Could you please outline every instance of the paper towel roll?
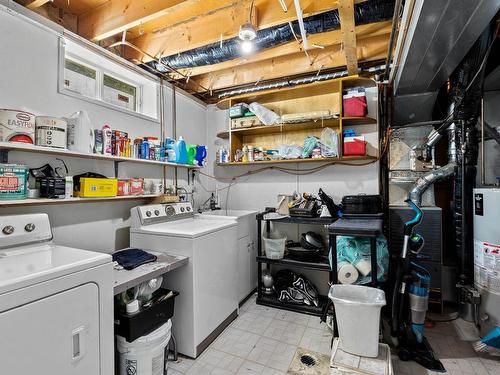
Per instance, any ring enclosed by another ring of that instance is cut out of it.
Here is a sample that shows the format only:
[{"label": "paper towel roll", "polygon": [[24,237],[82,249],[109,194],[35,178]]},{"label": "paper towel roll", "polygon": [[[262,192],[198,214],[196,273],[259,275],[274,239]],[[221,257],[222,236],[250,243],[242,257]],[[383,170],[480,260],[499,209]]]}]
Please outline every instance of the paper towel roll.
[{"label": "paper towel roll", "polygon": [[350,263],[345,261],[342,261],[338,263],[337,271],[338,275],[338,281],[343,284],[352,284],[356,282],[359,276],[359,274],[356,268]]},{"label": "paper towel roll", "polygon": [[362,259],[361,259],[356,262],[353,263],[354,267],[364,276],[366,277],[366,276],[370,275],[371,271],[371,264],[369,261]]}]

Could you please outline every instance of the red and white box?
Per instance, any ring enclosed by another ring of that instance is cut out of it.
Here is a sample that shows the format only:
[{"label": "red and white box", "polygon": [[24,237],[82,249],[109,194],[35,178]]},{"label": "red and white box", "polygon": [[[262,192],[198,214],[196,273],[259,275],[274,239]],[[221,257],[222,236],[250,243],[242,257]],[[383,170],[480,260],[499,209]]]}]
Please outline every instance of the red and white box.
[{"label": "red and white box", "polygon": [[144,194],[144,179],[142,178],[130,178],[129,182],[130,186],[129,187],[129,191],[130,195],[140,195]]},{"label": "red and white box", "polygon": [[366,147],[367,143],[365,140],[364,136],[355,136],[351,137],[344,137],[344,145],[343,156],[366,156]]},{"label": "red and white box", "polygon": [[367,103],[366,96],[365,92],[349,91],[347,94],[343,95],[343,117],[366,117],[367,113]]}]

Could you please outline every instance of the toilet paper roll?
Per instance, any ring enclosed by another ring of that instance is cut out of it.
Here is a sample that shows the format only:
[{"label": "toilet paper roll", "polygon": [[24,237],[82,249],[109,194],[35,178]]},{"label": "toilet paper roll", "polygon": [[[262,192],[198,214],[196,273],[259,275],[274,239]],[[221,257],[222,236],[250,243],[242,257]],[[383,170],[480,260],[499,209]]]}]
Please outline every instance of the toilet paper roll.
[{"label": "toilet paper roll", "polygon": [[338,281],[343,284],[352,284],[356,282],[359,276],[359,274],[356,268],[350,263],[345,261],[342,261],[338,263],[337,271],[338,277]]},{"label": "toilet paper roll", "polygon": [[369,261],[362,259],[360,259],[360,260],[352,264],[356,267],[356,268],[362,275],[366,277],[367,276],[371,273],[371,264]]}]

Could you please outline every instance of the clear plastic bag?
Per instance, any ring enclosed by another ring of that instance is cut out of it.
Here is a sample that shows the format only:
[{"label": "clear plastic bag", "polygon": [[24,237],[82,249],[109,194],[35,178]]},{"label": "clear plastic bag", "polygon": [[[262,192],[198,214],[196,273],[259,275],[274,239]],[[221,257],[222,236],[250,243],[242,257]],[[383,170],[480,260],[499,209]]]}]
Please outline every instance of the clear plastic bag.
[{"label": "clear plastic bag", "polygon": [[266,125],[270,125],[279,124],[281,119],[280,116],[271,110],[256,102],[254,102],[247,106],[247,108],[248,108],[257,116],[262,123]]},{"label": "clear plastic bag", "polygon": [[313,136],[309,136],[305,138],[304,142],[304,146],[302,152],[302,158],[308,158],[312,155],[313,149],[317,147],[318,143],[318,138],[317,138]]},{"label": "clear plastic bag", "polygon": [[301,157],[302,153],[302,147],[294,145],[280,145],[279,148],[278,152],[278,156],[282,159],[297,159]]},{"label": "clear plastic bag", "polygon": [[338,134],[333,129],[326,127],[328,128],[323,129],[319,142],[322,156],[327,157],[339,157],[339,145]]}]

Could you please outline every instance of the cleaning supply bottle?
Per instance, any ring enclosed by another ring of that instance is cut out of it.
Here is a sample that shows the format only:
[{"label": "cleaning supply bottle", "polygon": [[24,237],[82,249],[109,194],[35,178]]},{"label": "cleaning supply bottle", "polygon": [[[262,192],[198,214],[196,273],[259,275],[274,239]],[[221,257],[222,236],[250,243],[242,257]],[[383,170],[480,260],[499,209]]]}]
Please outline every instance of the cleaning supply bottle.
[{"label": "cleaning supply bottle", "polygon": [[185,142],[182,136],[180,136],[178,140],[175,144],[174,150],[175,150],[176,157],[175,162],[179,164],[187,164],[188,160],[186,143]]},{"label": "cleaning supply bottle", "polygon": [[102,129],[103,149],[103,154],[106,155],[112,155],[112,131],[109,125],[105,124]]}]

